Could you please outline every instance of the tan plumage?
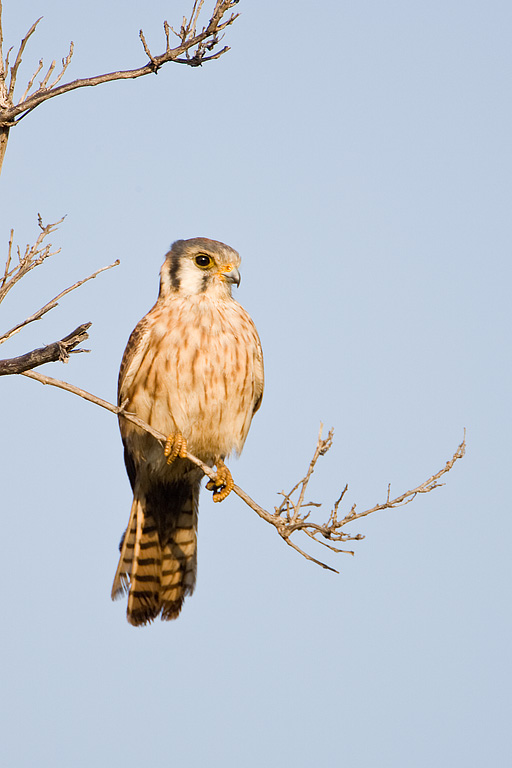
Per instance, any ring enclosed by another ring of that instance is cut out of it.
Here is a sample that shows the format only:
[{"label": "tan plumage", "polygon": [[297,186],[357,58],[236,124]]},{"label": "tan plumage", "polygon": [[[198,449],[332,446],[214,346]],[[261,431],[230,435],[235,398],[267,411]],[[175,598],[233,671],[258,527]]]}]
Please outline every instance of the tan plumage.
[{"label": "tan plumage", "polygon": [[188,451],[213,467],[233,452],[241,453],[254,414],[259,407],[263,391],[263,359],[258,334],[248,314],[231,296],[231,283],[239,283],[239,254],[226,245],[202,237],[174,243],[161,269],[160,292],[157,302],[132,333],[124,354],[119,377],[119,404],[171,438],[178,441],[175,452],[179,456],[169,465],[161,444],[144,431],[120,417],[120,424],[127,470],[134,494],[129,523],[121,544],[121,555],[112,590],[113,598],[128,591],[127,619],[134,625],[144,624],[160,615],[163,620],[178,617],[185,596],[193,591],[196,577],[197,523],[199,490],[202,472],[178,453],[181,435],[186,441]]}]

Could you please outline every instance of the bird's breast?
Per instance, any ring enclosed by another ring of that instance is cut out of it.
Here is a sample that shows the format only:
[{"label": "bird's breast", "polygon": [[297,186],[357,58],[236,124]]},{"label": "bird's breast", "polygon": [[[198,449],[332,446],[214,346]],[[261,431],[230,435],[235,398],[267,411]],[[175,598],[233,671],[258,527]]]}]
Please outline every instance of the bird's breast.
[{"label": "bird's breast", "polygon": [[150,336],[145,354],[131,384],[127,408],[166,435],[178,430],[187,438],[189,451],[207,462],[235,451],[240,452],[248,432],[255,402],[256,361],[259,343],[255,329],[247,313],[234,300],[219,302],[175,300],[154,308],[152,317],[148,315]]}]

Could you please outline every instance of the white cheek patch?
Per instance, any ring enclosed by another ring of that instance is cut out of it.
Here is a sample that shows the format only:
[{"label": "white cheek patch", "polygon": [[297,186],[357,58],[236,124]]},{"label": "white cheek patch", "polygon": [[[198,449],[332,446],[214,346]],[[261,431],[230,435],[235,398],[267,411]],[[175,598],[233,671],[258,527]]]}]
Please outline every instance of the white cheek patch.
[{"label": "white cheek patch", "polygon": [[201,270],[193,263],[187,260],[184,260],[180,266],[179,275],[180,284],[179,291],[181,295],[194,295],[200,293],[203,289],[203,280],[207,272]]}]

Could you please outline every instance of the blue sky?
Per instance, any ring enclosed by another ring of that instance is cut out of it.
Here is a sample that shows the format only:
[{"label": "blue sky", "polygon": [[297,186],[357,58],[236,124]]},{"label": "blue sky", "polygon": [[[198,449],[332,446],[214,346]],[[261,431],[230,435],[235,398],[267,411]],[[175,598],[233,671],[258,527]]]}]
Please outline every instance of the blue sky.
[{"label": "blue sky", "polygon": [[[335,446],[318,467],[309,495],[329,507],[348,481],[347,503],[363,508],[384,500],[389,482],[397,493],[413,487],[443,466],[467,431],[468,454],[447,477],[445,486],[403,508],[371,515],[353,529],[367,537],[354,545],[356,556],[327,555],[339,577],[308,563],[281,542],[275,532],[233,496],[218,506],[204,493],[200,507],[198,587],[177,621],[135,630],[125,622],[125,605],[109,600],[119,538],[127,522],[131,499],[115,417],[69,394],[18,377],[1,378],[3,409],[1,455],[4,517],[2,675],[5,764],[13,767],[151,766],[295,766],[404,767],[510,765],[510,656],[510,364],[511,200],[510,3],[408,2],[241,2],[241,16],[225,36],[231,52],[198,70],[169,64],[154,76],[77,91],[41,105],[12,131],[0,184],[0,244],[5,254],[11,226],[22,246],[36,237],[38,211],[47,222],[67,217],[51,241],[63,251],[17,286],[1,306],[3,330],[27,316],[66,286],[119,257],[122,264],[62,300],[58,308],[1,348],[6,358],[60,338],[84,321],[92,321],[88,354],[41,369],[113,401],[119,364],[130,330],[156,299],[160,264],[172,240],[201,235],[228,242],[242,255],[242,284],[235,297],[251,312],[263,342],[267,380],[265,395],[241,458],[231,465],[236,482],[268,509],[302,475],[312,454],[320,421],[335,428]],[[19,86],[29,78],[40,58],[61,60],[73,39],[75,52],[67,80],[140,65],[146,61],[137,35],[141,26],[153,51],[161,49],[163,19],[177,25],[190,6],[180,1],[75,3],[4,0],[5,46],[17,45],[33,20],[45,16],[25,53]]]}]

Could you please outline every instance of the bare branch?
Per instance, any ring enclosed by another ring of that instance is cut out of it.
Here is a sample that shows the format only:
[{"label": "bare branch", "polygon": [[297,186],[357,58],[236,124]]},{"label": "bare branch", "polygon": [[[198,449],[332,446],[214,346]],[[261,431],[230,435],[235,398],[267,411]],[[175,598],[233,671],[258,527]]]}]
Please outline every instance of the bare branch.
[{"label": "bare branch", "polygon": [[169,52],[170,48],[170,31],[173,31],[175,35],[176,34],[172,28],[168,23],[166,20],[163,24],[164,28],[164,32],[166,37],[166,52]]},{"label": "bare branch", "polygon": [[[87,331],[92,323],[88,323],[80,326],[67,336],[60,340],[17,357],[0,361],[0,375],[8,375],[16,373],[20,373],[49,362],[61,361],[67,362],[71,352],[75,353],[89,351],[74,348],[88,337]],[[56,223],[44,226],[39,214],[38,221],[40,232],[35,244],[31,246],[27,245],[23,254],[18,247],[18,264],[11,268],[14,229],[10,234],[7,259],[2,280],[0,282],[0,302],[18,281],[46,259],[58,251],[51,252],[51,244],[44,245],[44,240],[63,220]],[[117,260],[113,263],[99,269],[87,277],[82,279],[65,289],[30,316],[0,336],[0,345],[30,323],[40,319],[48,312],[57,306],[60,299],[81,286],[101,273],[118,265],[121,261]]]},{"label": "bare branch", "polygon": [[26,35],[22,40],[13,66],[10,72],[10,82],[8,92],[8,97],[11,101],[16,83],[17,73],[22,60],[22,56],[27,43],[30,37],[31,37],[42,18],[41,17],[33,23]]},{"label": "bare branch", "polygon": [[[23,375],[33,379],[44,385],[51,385],[72,393],[85,399],[116,414],[119,414],[120,408],[84,390],[66,382],[49,377],[33,371],[25,371]],[[160,434],[150,427],[147,431],[159,440]]]},{"label": "bare branch", "polygon": [[[291,539],[293,533],[301,531],[318,543],[327,547],[330,551],[354,555],[353,551],[340,549],[338,544],[348,541],[360,540],[365,537],[360,534],[352,535],[341,530],[345,525],[359,518],[380,510],[394,508],[410,501],[419,493],[427,493],[441,485],[437,481],[453,467],[457,460],[461,459],[465,453],[465,437],[451,458],[444,467],[417,487],[398,496],[361,513],[355,513],[356,505],[353,505],[350,511],[342,520],[338,521],[338,509],[348,489],[347,484],[332,508],[326,524],[315,523],[309,520],[310,513],[301,512],[306,508],[321,506],[313,502],[303,503],[305,490],[319,458],[327,452],[332,444],[333,430],[330,430],[326,439],[322,439],[322,430],[320,430],[314,454],[304,478],[297,483],[289,494],[282,493],[284,499],[274,513],[270,513],[259,505],[242,489],[235,484],[233,491],[241,499],[257,514],[268,523],[274,526],[281,537],[288,545],[308,560],[328,570],[338,573],[334,568],[315,558],[296,545]],[[159,432],[134,415],[71,384],[42,375],[33,371],[28,371],[22,374],[43,384],[55,386],[66,390],[108,410],[130,421],[153,436],[164,446],[167,436]],[[203,473],[212,479],[216,476],[211,468],[192,454],[187,453],[187,459],[202,469]],[[292,495],[300,488],[298,502],[293,502]]]},{"label": "bare branch", "polygon": [[40,319],[48,312],[57,306],[60,299],[67,294],[81,286],[101,273],[121,264],[118,258],[116,261],[109,265],[99,269],[87,277],[77,282],[60,293],[52,299],[35,313],[0,336],[0,344],[2,343],[17,333],[24,327],[30,323]]},{"label": "bare branch", "polygon": [[188,26],[188,34],[194,36],[196,32],[196,28],[198,17],[204,3],[204,0],[195,0],[193,8],[191,13],[190,20]]},{"label": "bare branch", "polygon": [[8,246],[8,254],[2,282],[0,285],[2,288],[6,283],[8,278],[9,272],[9,268],[11,263],[12,257],[12,249],[14,234],[14,229],[11,229],[9,241]]},{"label": "bare branch", "polygon": [[56,361],[67,362],[71,353],[87,352],[89,350],[75,349],[76,346],[81,343],[89,337],[87,331],[92,323],[85,323],[77,328],[71,333],[59,341],[34,350],[21,356],[9,359],[0,360],[0,376],[15,374],[20,374],[26,371],[47,363]]},{"label": "bare branch", "polygon": [[[4,64],[3,49],[3,38],[2,15],[2,2],[0,1],[0,110],[6,109],[10,107],[13,101],[9,97],[8,90],[6,84],[6,75],[9,65],[9,56],[11,49],[8,50]],[[9,135],[9,125],[0,127],[0,169],[1,169],[7,146]]]},{"label": "bare branch", "polygon": [[11,233],[8,251],[8,256],[3,278],[0,282],[0,303],[4,300],[6,295],[14,286],[14,285],[33,269],[41,264],[46,259],[60,252],[60,249],[51,252],[52,244],[43,245],[45,238],[54,231],[63,221],[64,217],[57,222],[44,226],[40,214],[38,214],[38,224],[41,231],[34,245],[31,246],[27,245],[23,256],[18,246],[18,264],[11,269],[10,268],[12,252],[13,230]]},{"label": "bare branch", "polygon": [[[150,62],[144,66],[136,69],[112,72],[97,76],[76,80],[57,86],[70,62],[73,52],[73,43],[71,43],[69,55],[63,61],[63,69],[54,82],[48,87],[48,83],[56,63],[52,63],[45,77],[36,91],[30,93],[37,74],[42,69],[42,63],[32,78],[22,98],[16,105],[13,101],[13,94],[18,70],[27,41],[33,33],[40,19],[32,26],[22,42],[14,65],[11,69],[10,85],[4,103],[0,103],[0,131],[5,132],[40,104],[49,99],[78,88],[94,86],[115,80],[132,79],[156,72],[164,64],[171,61],[196,67],[207,61],[217,59],[229,50],[227,46],[214,53],[210,53],[220,41],[219,33],[232,24],[238,17],[238,13],[229,13],[239,0],[217,0],[211,17],[207,25],[198,31],[198,18],[203,5],[203,0],[195,0],[189,20],[184,19],[179,34],[165,20],[164,27],[166,45],[164,53],[153,56],[141,30],[141,41]],[[175,48],[170,47],[170,30],[181,40]]]},{"label": "bare branch", "polygon": [[30,91],[37,76],[43,67],[43,59],[40,59],[39,62],[38,67],[29,81],[25,90],[21,98],[18,103],[22,103]]},{"label": "bare branch", "polygon": [[[355,540],[360,540],[365,537],[361,534],[351,535],[342,530],[345,525],[374,512],[398,507],[410,503],[419,493],[428,493],[443,484],[436,482],[453,467],[456,461],[465,455],[465,432],[463,441],[458,447],[452,458],[447,462],[443,468],[415,488],[391,499],[388,486],[387,501],[357,514],[355,503],[342,520],[338,520],[339,507],[348,489],[347,484],[335,503],[325,524],[317,524],[309,520],[309,512],[304,514],[302,510],[311,504],[303,504],[305,489],[320,455],[324,455],[332,443],[332,429],[326,441],[322,441],[320,432],[316,449],[305,477],[287,494],[282,493],[284,499],[280,506],[275,508],[275,514],[273,522],[281,535],[289,544],[289,536],[298,531],[302,531],[317,542],[334,552],[355,554],[351,551],[339,549],[338,543]],[[292,500],[292,496],[300,488],[301,489],[296,503]]]},{"label": "bare branch", "polygon": [[74,49],[74,45],[73,41],[71,41],[68,55],[62,59],[62,67],[61,71],[55,80],[51,84],[49,87],[51,89],[55,87],[60,81],[65,74],[66,70],[70,63],[73,55]]},{"label": "bare branch", "polygon": [[38,90],[43,90],[45,89],[56,66],[56,62],[57,61],[53,60],[44,78],[40,83],[40,86]]},{"label": "bare branch", "polygon": [[183,59],[174,59],[175,63],[184,64],[191,66],[200,66],[202,63],[220,58],[224,54],[230,50],[230,47],[226,46],[215,54],[210,56],[201,56],[200,62],[196,59],[189,58]]},{"label": "bare branch", "polygon": [[377,504],[372,508],[356,514],[355,511],[356,506],[354,504],[350,513],[341,521],[340,525],[366,516],[374,512],[390,508],[395,508],[410,503],[419,494],[428,493],[436,488],[440,487],[445,484],[437,482],[442,476],[451,470],[457,460],[461,459],[465,454],[466,445],[465,438],[465,429],[462,443],[458,447],[451,459],[447,461],[444,467],[423,483],[413,489],[402,494],[391,500],[389,497],[390,493],[388,488],[388,494],[387,501],[382,504]]},{"label": "bare branch", "polygon": [[[300,548],[288,537],[281,534],[285,542],[296,551],[308,560],[316,564],[325,569],[335,573],[339,574],[338,570],[313,557]],[[340,551],[339,549],[334,551]],[[354,554],[352,551],[350,554]]]},{"label": "bare branch", "polygon": [[153,67],[153,71],[156,73],[159,67],[159,65],[152,55],[150,51],[144,36],[142,28],[139,32],[139,36],[143,45],[144,50],[147,56],[150,60]]},{"label": "bare branch", "polygon": [[[41,374],[32,370],[27,370],[21,374],[39,382],[44,385],[49,385],[57,387],[83,398],[113,413],[126,419],[150,434],[164,446],[168,437],[156,430],[133,414],[125,411],[122,407],[116,406],[111,403],[67,382],[55,379]],[[199,459],[191,454],[187,454],[187,459],[198,466],[210,479],[214,479],[216,475],[212,468],[205,464]]]},{"label": "bare branch", "polygon": [[2,15],[2,2],[0,1],[0,106],[8,106],[7,91],[5,85],[5,76],[8,66],[8,61],[10,49],[9,48],[4,65],[3,50],[3,38]]}]

